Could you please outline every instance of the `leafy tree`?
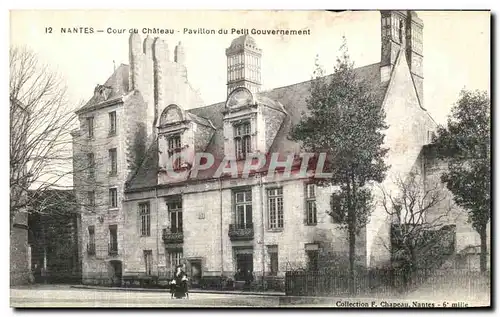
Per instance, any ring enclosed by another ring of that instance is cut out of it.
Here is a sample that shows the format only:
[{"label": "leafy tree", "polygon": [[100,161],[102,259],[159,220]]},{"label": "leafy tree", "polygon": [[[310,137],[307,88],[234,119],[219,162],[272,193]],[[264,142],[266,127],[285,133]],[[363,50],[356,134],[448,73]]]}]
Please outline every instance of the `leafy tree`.
[{"label": "leafy tree", "polygon": [[354,63],[350,61],[345,37],[332,76],[324,76],[324,72],[317,62],[310,89],[310,95],[307,101],[308,112],[303,114],[301,122],[295,126],[291,133],[291,138],[302,143],[304,149],[309,152],[318,153],[326,153],[327,159],[324,168],[333,174],[330,178],[317,180],[320,186],[338,185],[341,189],[337,199],[340,203],[337,209],[340,214],[335,215],[345,226],[348,232],[350,279],[351,291],[354,291],[354,281],[355,247],[356,235],[368,222],[372,197],[368,185],[372,182],[381,182],[385,177],[385,173],[388,168],[383,159],[389,149],[383,148],[384,138],[382,131],[386,129],[385,114],[378,99],[361,79],[356,77],[354,69]]},{"label": "leafy tree", "polygon": [[441,178],[448,188],[454,195],[454,200],[457,205],[463,207],[468,214],[470,223],[480,236],[481,244],[480,267],[481,271],[486,271],[487,243],[487,225],[490,220],[490,194],[491,190],[490,185],[491,166],[490,147],[490,99],[485,91],[472,91],[462,90],[458,101],[453,108],[449,117],[447,127],[440,127],[433,142],[437,148],[438,157],[446,159],[448,163],[448,171],[444,173]]}]

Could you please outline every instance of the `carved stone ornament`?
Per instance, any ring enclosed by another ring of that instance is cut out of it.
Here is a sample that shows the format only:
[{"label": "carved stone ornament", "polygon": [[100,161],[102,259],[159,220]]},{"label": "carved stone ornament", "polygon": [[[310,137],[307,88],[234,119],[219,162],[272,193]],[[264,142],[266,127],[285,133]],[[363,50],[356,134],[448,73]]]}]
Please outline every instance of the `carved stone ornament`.
[{"label": "carved stone ornament", "polygon": [[226,105],[227,108],[236,108],[248,105],[252,105],[254,102],[252,94],[248,89],[241,87],[232,92],[228,98]]}]

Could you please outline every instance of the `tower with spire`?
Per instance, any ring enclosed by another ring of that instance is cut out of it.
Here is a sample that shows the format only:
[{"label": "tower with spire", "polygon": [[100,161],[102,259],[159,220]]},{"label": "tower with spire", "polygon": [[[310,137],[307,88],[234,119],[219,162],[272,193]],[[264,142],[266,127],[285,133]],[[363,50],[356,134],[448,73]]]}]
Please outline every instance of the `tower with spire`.
[{"label": "tower with spire", "polygon": [[226,49],[227,63],[227,93],[228,95],[235,89],[239,87],[244,87],[248,89],[253,93],[259,92],[261,87],[261,61],[262,51],[257,45],[254,39],[248,35],[242,35],[232,41],[230,47]]}]

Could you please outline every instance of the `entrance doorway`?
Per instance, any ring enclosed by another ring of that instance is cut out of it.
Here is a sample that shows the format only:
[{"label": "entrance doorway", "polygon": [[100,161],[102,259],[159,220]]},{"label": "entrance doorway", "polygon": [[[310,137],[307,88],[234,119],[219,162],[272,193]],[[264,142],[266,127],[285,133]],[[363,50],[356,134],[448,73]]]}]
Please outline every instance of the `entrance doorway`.
[{"label": "entrance doorway", "polygon": [[249,277],[250,274],[253,274],[253,254],[249,253],[239,253],[237,254],[236,255],[236,270],[237,272],[235,276],[235,279],[239,281],[246,281]]},{"label": "entrance doorway", "polygon": [[200,284],[202,276],[202,265],[201,260],[190,260],[190,271],[188,274],[190,275],[191,285],[197,288]]},{"label": "entrance doorway", "polygon": [[120,286],[121,285],[122,275],[122,262],[118,260],[111,260],[110,263],[110,265],[112,269],[112,284],[116,286]]}]

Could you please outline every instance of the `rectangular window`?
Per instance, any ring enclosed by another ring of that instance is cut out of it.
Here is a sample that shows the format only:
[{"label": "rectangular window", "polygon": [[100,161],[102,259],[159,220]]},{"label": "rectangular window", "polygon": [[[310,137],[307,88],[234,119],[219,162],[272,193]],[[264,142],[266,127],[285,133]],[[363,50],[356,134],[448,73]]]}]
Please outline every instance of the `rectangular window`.
[{"label": "rectangular window", "polygon": [[151,221],[150,218],[150,206],[149,202],[145,202],[143,203],[139,203],[139,210],[141,227],[140,232],[141,236],[150,236]]},{"label": "rectangular window", "polygon": [[251,127],[249,122],[244,122],[234,126],[234,138],[236,159],[245,159],[248,154],[251,153]]},{"label": "rectangular window", "polygon": [[317,223],[317,219],[316,198],[316,186],[313,184],[306,184],[306,194],[305,192],[306,198],[306,202],[305,200],[306,208],[306,221],[307,225],[316,225]]},{"label": "rectangular window", "polygon": [[239,229],[250,228],[252,227],[252,194],[251,190],[240,191],[234,192],[235,212],[236,227]]},{"label": "rectangular window", "polygon": [[95,228],[94,226],[90,226],[88,227],[89,235],[89,243],[91,244],[95,244]]},{"label": "rectangular window", "polygon": [[[173,157],[176,153],[180,153],[182,150],[181,142],[181,138],[180,134],[174,134],[176,135],[169,136],[167,140],[168,144],[168,155],[170,164],[173,168],[174,170],[179,169],[181,168],[182,164],[182,160],[180,156],[178,155],[174,158]],[[174,163],[170,160],[174,159]]]},{"label": "rectangular window", "polygon": [[114,111],[109,113],[109,135],[116,135],[117,124],[116,117],[116,111]]},{"label": "rectangular window", "polygon": [[93,138],[94,136],[94,118],[92,117],[87,117],[86,120],[88,132],[88,136],[89,138]]},{"label": "rectangular window", "polygon": [[308,263],[308,269],[311,271],[318,271],[318,263],[319,251],[317,250],[309,250],[307,251]]},{"label": "rectangular window", "polygon": [[275,276],[277,275],[279,266],[277,265],[279,264],[278,259],[278,246],[276,245],[272,246],[268,246],[268,251],[270,262],[270,274],[271,276]]},{"label": "rectangular window", "polygon": [[152,254],[152,250],[144,250],[143,253],[144,256],[145,270],[146,275],[152,275],[152,269],[153,263]]},{"label": "rectangular window", "polygon": [[88,174],[89,178],[94,178],[95,176],[95,160],[94,153],[88,153],[87,156],[88,170]]},{"label": "rectangular window", "polygon": [[117,208],[118,206],[117,188],[110,188],[109,191],[109,208]]},{"label": "rectangular window", "polygon": [[183,257],[183,251],[182,249],[178,249],[176,250],[172,250],[168,252],[168,262],[170,266],[171,269],[173,269],[178,265],[180,265]]},{"label": "rectangular window", "polygon": [[117,175],[117,149],[115,148],[109,150],[110,171],[110,175]]},{"label": "rectangular window", "polygon": [[95,206],[95,191],[88,191],[87,194],[88,206],[92,211]]},{"label": "rectangular window", "polygon": [[172,233],[178,233],[183,232],[182,219],[182,202],[180,199],[177,201],[175,201],[168,203],[168,207],[170,222],[170,229]]},{"label": "rectangular window", "polygon": [[109,238],[110,236],[109,245],[109,253],[111,254],[115,254],[118,252],[118,248],[117,229],[117,225],[109,225]]},{"label": "rectangular window", "polygon": [[283,229],[284,225],[283,214],[283,188],[276,188],[274,189],[269,189],[267,193],[268,195],[268,225],[269,229]]},{"label": "rectangular window", "polygon": [[88,228],[89,238],[88,242],[87,251],[89,255],[94,255],[95,253],[95,227],[93,226],[89,226]]}]

